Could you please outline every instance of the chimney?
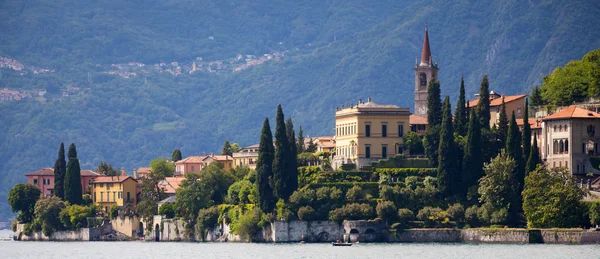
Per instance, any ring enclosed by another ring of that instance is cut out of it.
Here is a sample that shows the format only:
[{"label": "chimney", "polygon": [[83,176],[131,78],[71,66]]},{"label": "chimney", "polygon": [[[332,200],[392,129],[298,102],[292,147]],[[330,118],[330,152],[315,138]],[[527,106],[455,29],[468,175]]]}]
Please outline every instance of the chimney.
[{"label": "chimney", "polygon": [[126,176],[126,172],[124,168],[122,168],[121,171],[122,175],[121,173],[122,176]]},{"label": "chimney", "polygon": [[137,170],[135,167],[133,170],[133,175],[134,179],[138,179],[138,175]]},{"label": "chimney", "polygon": [[371,102],[371,98],[369,96],[367,99],[367,102]]}]

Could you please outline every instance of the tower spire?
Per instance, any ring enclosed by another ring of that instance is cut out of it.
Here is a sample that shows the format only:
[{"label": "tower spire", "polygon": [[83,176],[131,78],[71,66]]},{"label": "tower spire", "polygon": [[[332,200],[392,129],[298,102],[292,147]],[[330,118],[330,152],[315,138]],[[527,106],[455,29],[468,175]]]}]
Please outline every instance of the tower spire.
[{"label": "tower spire", "polygon": [[422,51],[422,55],[420,65],[423,66],[427,65],[430,66],[432,65],[431,53],[429,41],[428,32],[428,25],[426,24],[423,46]]}]

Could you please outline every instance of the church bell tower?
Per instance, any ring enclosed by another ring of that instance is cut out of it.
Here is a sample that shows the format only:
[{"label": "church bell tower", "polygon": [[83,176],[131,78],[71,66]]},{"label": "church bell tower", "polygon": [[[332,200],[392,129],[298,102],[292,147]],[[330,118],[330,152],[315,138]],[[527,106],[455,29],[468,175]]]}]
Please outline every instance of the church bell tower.
[{"label": "church bell tower", "polygon": [[414,70],[415,70],[415,77],[414,114],[420,116],[427,116],[427,93],[428,83],[432,80],[438,80],[437,73],[439,69],[438,68],[437,62],[433,65],[433,61],[430,48],[428,33],[428,28],[426,24],[426,26],[423,45],[422,49],[422,53],[420,63],[417,58]]}]

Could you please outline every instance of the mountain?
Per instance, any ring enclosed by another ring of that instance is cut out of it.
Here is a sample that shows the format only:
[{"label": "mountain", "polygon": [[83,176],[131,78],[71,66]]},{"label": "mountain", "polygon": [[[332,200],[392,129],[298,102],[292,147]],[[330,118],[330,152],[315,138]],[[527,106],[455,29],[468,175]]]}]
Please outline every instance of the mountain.
[{"label": "mountain", "polygon": [[[0,102],[0,218],[9,216],[5,195],[15,183],[25,181],[23,174],[53,165],[60,142],[76,143],[82,168],[92,169],[102,160],[127,170],[148,165],[151,158],[168,157],[174,148],[180,148],[184,156],[218,151],[226,138],[243,146],[257,143],[263,117],[275,115],[275,106],[281,102],[285,113],[310,136],[332,135],[335,106],[348,105],[370,96],[376,103],[390,103],[412,108],[415,58],[420,55],[425,24],[429,25],[432,54],[439,63],[442,93],[456,100],[460,74],[464,74],[469,95],[476,93],[483,74],[488,74],[493,91],[509,94],[527,92],[554,68],[581,57],[590,50],[600,47],[599,15],[600,2],[580,0],[562,1],[503,1],[381,0],[275,1],[269,0],[201,1],[181,0],[159,1],[140,0],[20,1],[8,0],[0,3],[0,30],[0,56],[23,65],[0,68],[0,87],[29,94],[29,99]],[[203,66],[197,72],[189,73],[194,64]]]}]

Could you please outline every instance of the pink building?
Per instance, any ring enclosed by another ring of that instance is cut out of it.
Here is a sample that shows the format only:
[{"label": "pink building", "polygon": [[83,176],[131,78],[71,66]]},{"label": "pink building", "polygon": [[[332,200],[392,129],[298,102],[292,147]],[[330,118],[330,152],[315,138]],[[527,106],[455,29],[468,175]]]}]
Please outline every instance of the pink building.
[{"label": "pink building", "polygon": [[[38,171],[26,174],[27,179],[27,183],[32,184],[37,186],[41,191],[42,196],[54,196],[54,168],[44,168]],[[97,177],[102,175],[90,170],[81,170],[81,177],[82,193],[88,193],[90,183]]]}]

